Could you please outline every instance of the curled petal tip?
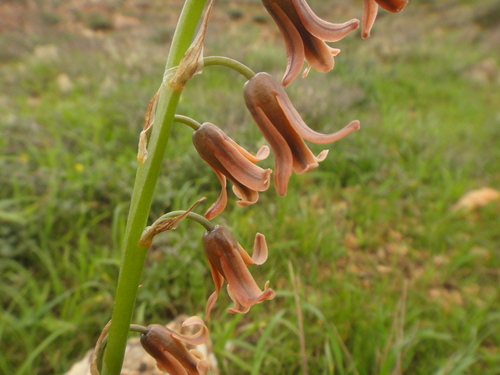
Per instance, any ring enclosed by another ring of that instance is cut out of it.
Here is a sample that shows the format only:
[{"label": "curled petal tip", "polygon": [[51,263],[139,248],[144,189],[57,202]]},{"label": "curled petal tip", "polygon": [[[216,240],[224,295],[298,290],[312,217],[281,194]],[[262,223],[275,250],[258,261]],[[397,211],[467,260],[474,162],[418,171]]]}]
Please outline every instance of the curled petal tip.
[{"label": "curled petal tip", "polygon": [[277,185],[276,190],[276,191],[279,196],[283,196],[283,197],[287,195],[287,186],[286,186],[282,188],[279,188]]},{"label": "curled petal tip", "polygon": [[200,317],[196,316],[192,316],[184,321],[182,325],[183,327],[187,327],[193,325],[200,325],[204,326],[203,320]]},{"label": "curled petal tip", "polygon": [[318,162],[320,162],[325,160],[329,152],[329,150],[323,150],[317,157]]},{"label": "curled petal tip", "polygon": [[353,121],[346,126],[346,127],[351,128],[354,130],[352,131],[359,130],[361,126],[361,125],[359,120],[353,120]]},{"label": "curled petal tip", "polygon": [[290,77],[292,76],[288,75],[285,74],[281,82],[281,85],[285,87],[289,85],[293,80],[296,77]]},{"label": "curled petal tip", "polygon": [[261,160],[265,159],[269,156],[270,152],[270,150],[268,146],[262,146],[259,150],[256,155],[256,159],[257,158]]},{"label": "curled petal tip", "polygon": [[311,67],[312,66],[308,64],[304,70],[302,74],[302,78],[306,78],[308,75],[310,71]]},{"label": "curled petal tip", "polygon": [[257,233],[255,237],[254,244],[254,250],[252,256],[252,263],[258,265],[262,265],[267,260],[268,254],[268,249],[264,234],[258,233]]},{"label": "curled petal tip", "polygon": [[335,48],[331,48],[330,51],[333,56],[334,56],[338,55],[341,51],[341,49]]}]

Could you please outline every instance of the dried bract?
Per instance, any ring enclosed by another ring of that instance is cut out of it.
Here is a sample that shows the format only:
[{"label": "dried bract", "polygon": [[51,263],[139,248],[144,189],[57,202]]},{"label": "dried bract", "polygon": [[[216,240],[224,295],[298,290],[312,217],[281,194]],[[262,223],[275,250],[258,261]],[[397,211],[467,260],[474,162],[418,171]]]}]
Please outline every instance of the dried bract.
[{"label": "dried bract", "polygon": [[196,74],[202,73],[203,65],[203,47],[208,24],[209,16],[215,0],[211,0],[208,5],[199,31],[195,39],[184,55],[172,77],[164,77],[170,87],[176,91],[182,91],[186,83]]}]

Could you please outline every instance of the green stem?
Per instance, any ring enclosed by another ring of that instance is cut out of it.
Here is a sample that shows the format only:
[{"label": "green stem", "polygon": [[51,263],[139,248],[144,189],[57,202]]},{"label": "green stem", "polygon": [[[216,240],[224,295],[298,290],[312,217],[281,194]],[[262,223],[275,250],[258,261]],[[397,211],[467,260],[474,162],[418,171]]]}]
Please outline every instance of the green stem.
[{"label": "green stem", "polygon": [[221,56],[210,56],[203,59],[204,66],[216,65],[225,66],[230,68],[238,72],[244,76],[248,79],[251,79],[256,74],[250,68],[238,61],[227,57]]},{"label": "green stem", "polygon": [[201,127],[201,124],[189,117],[182,115],[175,115],[174,121],[180,123],[184,124],[190,127],[195,131]]},{"label": "green stem", "polygon": [[134,332],[136,332],[144,334],[148,333],[148,328],[141,325],[133,324],[131,324],[129,328],[129,331]]},{"label": "green stem", "polygon": [[[170,135],[170,132],[181,93],[172,89],[168,85],[162,84],[160,91],[155,118],[151,136],[148,142],[148,158],[138,166],[125,234],[123,247],[122,260],[118,281],[107,347],[104,356],[101,375],[120,375],[122,366],[128,333],[148,248],[138,244],[148,218],[154,191]],[[207,0],[186,0],[175,32],[166,66],[165,71],[179,64],[180,60],[190,45]]]},{"label": "green stem", "polygon": [[167,60],[165,71],[179,64],[184,54],[191,44],[198,24],[207,0],[186,0],[173,37],[170,51]]}]

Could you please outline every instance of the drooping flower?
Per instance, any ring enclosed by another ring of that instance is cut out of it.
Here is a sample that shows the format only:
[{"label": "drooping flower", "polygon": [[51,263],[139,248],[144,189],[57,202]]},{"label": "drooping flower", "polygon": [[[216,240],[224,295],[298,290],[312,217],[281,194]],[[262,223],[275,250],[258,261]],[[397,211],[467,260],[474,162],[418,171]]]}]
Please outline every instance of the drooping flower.
[{"label": "drooping flower", "polygon": [[305,0],[261,0],[279,28],[285,41],[287,53],[287,67],[282,82],[285,87],[298,76],[302,68],[305,59],[309,65],[302,76],[306,76],[311,66],[319,72],[328,72],[334,68],[334,56],[338,54],[340,50],[329,46],[324,42],[337,42],[359,26],[359,20],[355,19],[339,24],[329,23],[316,16]]},{"label": "drooping flower", "polygon": [[247,107],[259,128],[269,143],[274,153],[275,163],[275,169],[274,180],[277,193],[282,196],[286,194],[288,182],[292,172],[300,174],[317,167],[319,162],[323,161],[327,156],[328,150],[323,151],[315,157],[305,143],[303,138],[314,143],[323,144],[334,142],[360,128],[359,120],[354,120],[342,129],[332,134],[322,134],[314,131],[307,126],[293,106],[282,86],[277,83],[268,73],[259,73],[247,81],[244,87],[244,96]]},{"label": "drooping flower", "polygon": [[257,233],[254,244],[254,249],[252,257],[246,252],[227,229],[217,224],[212,230],[206,231],[203,237],[203,244],[204,250],[210,265],[212,275],[216,290],[209,298],[207,302],[205,317],[207,321],[210,319],[210,313],[216,302],[221,288],[225,279],[228,283],[227,288],[229,296],[234,301],[234,306],[226,311],[233,313],[245,313],[249,311],[250,307],[265,300],[269,300],[274,298],[275,292],[269,288],[269,281],[265,283],[264,291],[260,290],[256,283],[247,266],[252,264],[261,265],[267,260],[268,251],[264,235]]},{"label": "drooping flower", "polygon": [[192,137],[193,143],[200,156],[205,160],[214,171],[222,186],[220,195],[216,202],[209,208],[205,214],[206,219],[212,219],[223,211],[227,203],[226,181],[226,177],[234,183],[233,190],[236,196],[242,200],[235,202],[240,206],[248,206],[258,201],[259,196],[258,192],[267,190],[269,186],[269,177],[272,172],[272,169],[264,169],[254,164],[258,161],[265,159],[269,154],[269,148],[265,145],[259,150],[256,156],[252,155],[227,136],[222,130],[213,124],[207,122],[194,132]]},{"label": "drooping flower", "polygon": [[200,317],[195,316],[188,319],[183,323],[183,327],[195,325],[201,326],[200,331],[192,336],[188,336],[177,333],[164,326],[157,324],[152,324],[147,327],[147,332],[141,336],[141,343],[143,347],[157,362],[158,368],[162,371],[177,375],[205,375],[210,367],[210,363],[202,357],[201,353],[194,350],[188,350],[182,342],[193,345],[199,345],[204,343],[208,338],[209,334],[208,329]]},{"label": "drooping flower", "polygon": [[370,32],[373,25],[375,21],[378,11],[379,6],[385,10],[389,12],[396,13],[401,11],[405,7],[409,0],[364,0],[364,6],[362,20],[362,30],[361,34],[362,38],[366,38],[370,36]]}]

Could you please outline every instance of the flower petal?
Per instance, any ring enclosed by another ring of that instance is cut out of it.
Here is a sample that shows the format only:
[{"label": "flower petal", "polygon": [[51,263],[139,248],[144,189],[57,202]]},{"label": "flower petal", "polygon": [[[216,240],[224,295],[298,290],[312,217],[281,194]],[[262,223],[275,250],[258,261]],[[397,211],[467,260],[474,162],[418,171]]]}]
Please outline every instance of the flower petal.
[{"label": "flower petal", "polygon": [[206,360],[200,360],[198,363],[196,368],[199,373],[199,375],[206,375],[208,371],[210,368],[210,363]]},{"label": "flower petal", "polygon": [[263,264],[267,259],[268,255],[268,249],[264,234],[258,233],[255,235],[254,246],[252,257],[254,264],[259,265]]},{"label": "flower petal", "polygon": [[223,276],[221,274],[213,264],[209,258],[210,269],[211,269],[212,278],[214,282],[216,290],[212,293],[210,297],[208,298],[205,313],[205,320],[208,322],[210,319],[210,314],[218,298],[219,293],[222,286],[224,282]]},{"label": "flower petal", "polygon": [[196,334],[188,336],[180,334],[176,332],[172,332],[172,336],[177,339],[192,345],[200,345],[207,341],[209,337],[209,333],[208,329],[204,323],[202,319],[197,316],[193,316],[184,321],[182,325],[184,327],[188,327],[193,325],[197,325],[201,326],[200,330]]},{"label": "flower petal", "polygon": [[227,287],[227,291],[229,296],[234,303],[234,306],[226,310],[227,312],[237,314],[246,314],[249,310],[251,306],[245,306],[241,304],[237,297],[232,290],[230,285],[228,283]]},{"label": "flower petal", "polygon": [[294,163],[292,152],[287,142],[280,133],[274,126],[260,107],[256,107],[254,110],[255,116],[254,118],[264,136],[268,141],[273,149],[275,161],[274,182],[277,193],[281,196],[286,195],[288,182],[293,170],[293,161]]},{"label": "flower petal", "polygon": [[389,12],[395,13],[399,12],[405,7],[408,2],[408,0],[376,0],[376,1],[380,7]]},{"label": "flower petal", "polygon": [[351,19],[351,20],[341,24],[328,22],[320,18],[314,13],[305,0],[292,0],[293,5],[294,5],[301,20],[304,26],[311,34],[320,39],[329,42],[335,42],[340,40],[359,27],[359,20],[355,19]]},{"label": "flower petal", "polygon": [[360,123],[358,120],[354,120],[337,132],[329,134],[318,133],[307,126],[300,115],[287,99],[286,94],[283,89],[283,93],[277,94],[277,101],[293,127],[300,135],[300,136],[309,141],[314,143],[321,144],[331,143],[337,141],[356,130],[360,129]]},{"label": "flower petal", "polygon": [[378,6],[375,0],[364,0],[364,4],[362,20],[362,30],[361,34],[362,38],[366,38],[370,36],[370,32],[373,25],[377,16]]},{"label": "flower petal", "polygon": [[255,156],[254,156],[230,138],[228,138],[228,139],[237,150],[248,160],[253,163],[255,163],[265,159],[269,156],[270,152],[270,150],[268,146],[262,146],[259,150]]},{"label": "flower petal", "polygon": [[311,67],[320,72],[324,73],[328,72],[334,68],[335,62],[334,58],[340,51],[340,49],[336,49],[329,46],[322,40],[313,36],[312,34],[306,35],[308,36],[303,35],[305,60],[311,65]]},{"label": "flower petal", "polygon": [[[182,375],[188,375],[186,369],[169,353],[163,350],[161,361],[157,361],[157,366],[159,370],[168,373],[172,373]],[[152,355],[151,353],[148,354]]]},{"label": "flower petal", "polygon": [[241,207],[245,207],[253,204],[257,202],[259,198],[259,194],[256,190],[252,190],[247,188],[243,185],[238,183],[233,185],[232,189],[234,193],[240,200],[235,202],[237,205]]},{"label": "flower petal", "polygon": [[276,23],[281,32],[286,45],[287,57],[287,65],[281,85],[286,86],[294,80],[300,73],[305,59],[304,46],[301,35],[285,11],[280,5],[273,1],[263,1],[264,6],[266,7],[269,13]]},{"label": "flower petal", "polygon": [[235,179],[243,185],[250,189],[258,191],[264,191],[268,189],[269,185],[269,177],[272,172],[272,169],[264,169],[252,163],[241,154],[230,151],[226,145],[222,143],[220,149],[214,149],[214,154],[229,174],[228,178],[231,177]]},{"label": "flower petal", "polygon": [[322,150],[324,151],[320,152],[316,158],[318,162],[324,161],[326,158],[329,152],[329,150]]},{"label": "flower petal", "polygon": [[268,251],[267,244],[265,240],[265,236],[258,232],[255,237],[254,243],[254,247],[252,257],[250,257],[248,253],[243,249],[238,242],[238,250],[243,260],[246,265],[262,265],[267,259],[268,255]]},{"label": "flower petal", "polygon": [[225,208],[227,204],[226,178],[224,175],[214,168],[212,167],[215,173],[221,184],[221,192],[218,198],[214,204],[207,210],[204,216],[208,219],[212,219],[221,213]]},{"label": "flower petal", "polygon": [[231,287],[231,290],[236,300],[243,306],[250,306],[268,299],[274,298],[275,293],[271,288],[264,291],[260,290],[250,272],[241,260],[241,264],[234,264],[235,259],[231,259],[231,263],[229,259],[223,258],[221,262],[225,277]]}]

